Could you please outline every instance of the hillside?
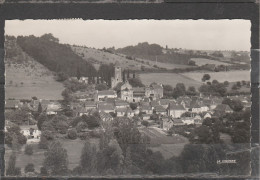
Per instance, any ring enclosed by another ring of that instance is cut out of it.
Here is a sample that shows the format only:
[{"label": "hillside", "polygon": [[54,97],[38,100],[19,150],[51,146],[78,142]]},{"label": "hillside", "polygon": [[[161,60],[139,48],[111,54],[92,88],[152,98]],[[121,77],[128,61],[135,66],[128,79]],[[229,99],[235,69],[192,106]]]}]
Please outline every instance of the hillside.
[{"label": "hillside", "polygon": [[60,44],[58,39],[52,36],[52,34],[46,34],[40,37],[30,36],[17,36],[17,43],[22,49],[24,51],[33,58],[53,72],[62,73],[66,74],[68,76],[76,76],[79,71],[82,76],[90,76],[92,77],[97,75],[96,69],[95,69],[92,64],[82,59],[82,58],[72,51],[70,45]]},{"label": "hillside", "polygon": [[77,54],[87,61],[93,64],[97,70],[99,68],[100,64],[105,64],[114,63],[112,64],[118,63],[123,69],[140,70],[144,68],[153,69],[158,69],[163,68],[167,69],[184,68],[190,67],[192,66],[177,64],[160,62],[152,61],[146,59],[138,58],[133,58],[129,56],[111,51],[107,50],[101,50],[87,47],[77,46],[71,46],[72,50]]},{"label": "hillside", "polygon": [[12,98],[19,99],[29,99],[34,96],[35,96],[41,99],[62,99],[61,93],[64,88],[62,83],[58,82],[54,79],[55,77],[53,73],[44,66],[39,63],[34,59],[24,52],[16,42],[16,39],[11,37],[7,37],[5,44],[6,55],[5,60],[5,93],[6,99]]}]

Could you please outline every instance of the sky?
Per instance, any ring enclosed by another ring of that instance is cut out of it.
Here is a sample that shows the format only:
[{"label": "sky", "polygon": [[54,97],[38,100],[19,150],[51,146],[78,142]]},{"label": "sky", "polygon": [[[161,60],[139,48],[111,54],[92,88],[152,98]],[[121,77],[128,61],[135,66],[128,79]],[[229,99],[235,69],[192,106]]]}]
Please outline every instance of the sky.
[{"label": "sky", "polygon": [[120,48],[131,45],[136,45],[141,42],[155,43],[168,48],[178,48],[200,50],[238,50],[249,51],[251,46],[250,40],[251,32],[251,24],[249,20],[88,20],[72,19],[70,20],[7,20],[5,26],[5,34],[17,36],[22,35],[31,35],[40,36],[46,33],[51,33],[60,40],[60,43],[83,45],[96,48],[111,47]]}]

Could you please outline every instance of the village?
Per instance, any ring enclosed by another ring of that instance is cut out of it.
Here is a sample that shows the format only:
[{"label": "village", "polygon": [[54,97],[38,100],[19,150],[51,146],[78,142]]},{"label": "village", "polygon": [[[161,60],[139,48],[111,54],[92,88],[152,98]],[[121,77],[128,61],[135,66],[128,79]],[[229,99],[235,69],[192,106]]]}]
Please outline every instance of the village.
[{"label": "village", "polygon": [[[73,116],[80,117],[84,115],[89,115],[98,112],[100,118],[102,122],[107,122],[111,121],[116,117],[125,117],[137,120],[137,125],[140,127],[152,127],[156,128],[158,132],[167,135],[169,130],[175,126],[180,126],[191,125],[201,126],[204,120],[208,118],[212,118],[225,113],[232,113],[233,111],[228,104],[222,104],[224,97],[198,96],[182,96],[175,99],[168,99],[164,98],[163,89],[163,85],[154,83],[149,86],[143,87],[134,87],[126,80],[123,81],[121,66],[115,66],[115,76],[111,78],[111,88],[107,90],[78,91],[73,94],[75,101],[67,103],[67,105],[72,112],[73,110]],[[45,112],[49,116],[64,114],[64,105],[59,101],[40,99],[35,97],[30,100],[6,100],[5,108],[8,113],[23,108],[27,108],[29,115],[28,123],[23,124],[20,126],[21,132],[27,139],[27,143],[38,143],[40,140],[41,132],[36,125],[37,123],[33,118],[32,114],[38,111],[40,106],[41,112]],[[236,96],[228,98],[241,100],[245,108],[250,108],[250,101],[249,96]],[[80,77],[78,80],[77,77],[71,77],[70,81],[78,81],[79,83],[88,84],[88,77]],[[13,123],[6,118],[6,129]]]}]

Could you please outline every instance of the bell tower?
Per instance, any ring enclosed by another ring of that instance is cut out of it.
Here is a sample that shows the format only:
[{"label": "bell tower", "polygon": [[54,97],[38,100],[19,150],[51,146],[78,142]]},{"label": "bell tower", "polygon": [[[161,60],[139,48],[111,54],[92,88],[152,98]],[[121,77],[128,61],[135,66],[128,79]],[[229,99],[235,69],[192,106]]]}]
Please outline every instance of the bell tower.
[{"label": "bell tower", "polygon": [[115,78],[116,82],[122,82],[122,76],[121,67],[117,66],[115,66]]}]

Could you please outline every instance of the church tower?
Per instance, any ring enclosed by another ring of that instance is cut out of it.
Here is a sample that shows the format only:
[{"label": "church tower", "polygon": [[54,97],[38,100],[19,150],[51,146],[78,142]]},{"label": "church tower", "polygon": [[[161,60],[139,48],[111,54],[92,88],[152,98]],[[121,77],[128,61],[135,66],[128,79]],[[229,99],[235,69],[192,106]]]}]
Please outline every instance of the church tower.
[{"label": "church tower", "polygon": [[112,79],[111,77],[111,88],[112,88],[116,87],[118,83],[122,82],[122,70],[120,66],[116,65],[115,68],[115,75]]}]

